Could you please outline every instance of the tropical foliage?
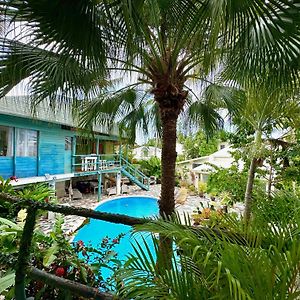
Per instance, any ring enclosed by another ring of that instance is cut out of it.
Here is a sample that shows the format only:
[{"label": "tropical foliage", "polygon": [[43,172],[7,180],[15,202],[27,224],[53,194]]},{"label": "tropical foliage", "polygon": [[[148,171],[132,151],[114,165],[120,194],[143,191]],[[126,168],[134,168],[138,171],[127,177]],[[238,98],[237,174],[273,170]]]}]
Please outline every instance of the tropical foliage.
[{"label": "tropical foliage", "polygon": [[150,177],[150,176],[154,176],[158,179],[160,180],[161,178],[161,160],[158,158],[156,157],[152,157],[148,160],[142,160],[138,161],[138,163],[140,166],[142,172],[146,175]]},{"label": "tropical foliage", "polygon": [[[175,209],[174,194],[177,126],[179,118],[188,127],[201,127],[209,135],[224,125],[218,109],[226,109],[235,122],[255,138],[248,150],[251,161],[246,189],[246,224],[232,216],[225,216],[213,227],[191,227],[186,217],[184,226],[179,220],[159,220],[136,228],[161,234],[160,244],[154,237],[155,257],[148,246],[137,245],[125,268],[117,273],[119,296],[130,299],[295,299],[300,296],[299,285],[300,246],[299,241],[299,199],[293,194],[260,196],[262,201],[252,202],[252,189],[257,168],[265,157],[262,137],[274,128],[298,127],[299,108],[296,95],[299,84],[300,22],[298,1],[274,0],[229,0],[219,1],[211,0],[99,1],[83,0],[77,1],[12,0],[0,2],[0,6],[9,30],[1,39],[0,96],[5,96],[15,85],[25,82],[34,104],[47,100],[54,109],[62,105],[71,105],[75,115],[79,111],[82,125],[90,128],[95,122],[108,126],[117,121],[121,131],[134,143],[138,128],[147,133],[149,128],[162,138],[162,184],[160,204],[160,215],[171,215]],[[77,244],[74,250],[61,235],[59,225],[56,233],[60,240],[56,239],[55,234],[35,244],[33,262],[50,272],[99,287],[98,279],[89,267],[78,258],[76,251],[85,252],[85,245]],[[22,229],[19,225],[2,218],[1,237],[5,250],[11,253],[5,265],[5,276],[0,285],[6,291],[12,278],[15,252]],[[178,251],[173,255],[172,264],[156,264],[155,258],[165,254],[162,249],[173,237]],[[32,293],[47,297],[70,297],[63,292],[30,282]],[[38,196],[29,190],[22,192],[22,198],[46,201],[48,194],[41,189]],[[243,192],[224,181],[225,188],[218,185],[219,190],[230,191],[237,198]],[[5,192],[10,192],[10,187],[1,179],[0,188]],[[223,170],[216,175],[220,180],[226,176]],[[21,23],[20,34],[12,34]],[[11,208],[5,202],[1,207],[5,210]],[[35,233],[34,238],[39,239],[40,233]],[[298,166],[296,157],[293,166]],[[249,218],[253,209],[253,219]]]},{"label": "tropical foliage", "polygon": [[[109,268],[113,272],[118,269],[121,263],[117,258],[117,253],[113,251],[114,246],[119,243],[122,236],[115,237],[114,239],[107,237],[96,248],[85,244],[81,241],[70,243],[68,236],[64,234],[62,229],[63,221],[63,217],[57,217],[53,230],[48,235],[37,229],[34,232],[32,255],[30,265],[36,267],[49,273],[64,278],[108,291],[114,290],[115,286],[114,278],[108,276],[104,277],[101,272],[102,268]],[[23,223],[16,223],[0,217],[0,244],[2,249],[0,259],[0,272],[1,276],[0,283],[0,293],[6,296],[6,299],[14,299],[14,270],[17,259],[20,238],[23,231]],[[40,299],[65,299],[71,295],[60,289],[56,289],[39,280],[31,280],[27,278],[27,295],[37,297]],[[71,299],[80,299],[74,297]]]},{"label": "tropical foliage", "polygon": [[215,192],[219,197],[222,193],[227,192],[232,200],[235,202],[243,202],[244,198],[247,180],[247,171],[240,171],[236,165],[232,165],[231,167],[227,169],[221,168],[217,168],[209,175],[207,183],[207,192]]},{"label": "tropical foliage", "polygon": [[[86,109],[84,115],[84,123],[89,124],[99,119],[112,120],[112,116],[123,116],[124,120],[120,122],[121,127],[132,125],[136,127],[144,123],[145,115],[151,115],[150,111],[159,112],[159,117],[151,118],[152,124],[160,124],[162,139],[162,173],[161,212],[171,214],[174,210],[174,203],[176,125],[179,115],[189,106],[188,114],[193,125],[201,124],[210,131],[219,127],[221,119],[214,109],[216,105],[210,101],[203,103],[203,98],[211,100],[219,87],[213,83],[210,88],[205,88],[205,83],[212,83],[206,75],[218,72],[217,63],[221,61],[223,66],[222,76],[232,81],[238,79],[244,84],[257,77],[266,78],[269,86],[277,87],[296,86],[298,78],[298,60],[299,46],[297,42],[299,31],[298,6],[292,1],[268,1],[258,0],[242,3],[238,1],[166,1],[79,1],[75,6],[72,2],[50,1],[23,1],[13,0],[2,4],[7,20],[22,21],[25,25],[20,36],[11,40],[9,35],[3,39],[1,79],[1,94],[5,95],[11,88],[24,79],[30,77],[30,92],[36,103],[48,97],[54,105],[69,103],[69,98],[78,99],[89,98],[93,99]],[[108,79],[114,79],[129,74],[133,83],[120,85],[128,87],[112,92],[108,87]],[[224,97],[220,106],[231,110],[239,105],[230,97]],[[133,101],[133,93],[151,94],[151,99],[147,96],[141,96],[138,101]],[[198,92],[200,82],[204,82],[205,97]],[[152,102],[153,109],[147,110],[144,102]]]},{"label": "tropical foliage", "polygon": [[271,199],[260,198],[254,209],[254,220],[245,227],[243,223],[233,216],[228,215],[223,217],[217,226],[212,229],[208,227],[192,227],[188,225],[182,225],[178,218],[175,222],[165,221],[156,221],[139,227],[135,229],[151,231],[174,237],[177,253],[173,255],[173,261],[171,270],[161,270],[155,263],[155,257],[149,249],[144,250],[138,246],[126,265],[127,269],[121,271],[120,275],[126,284],[120,288],[120,295],[125,298],[144,299],[253,299],[297,299],[300,293],[298,281],[300,256],[298,235],[299,231],[299,199],[292,194],[274,194]]},{"label": "tropical foliage", "polygon": [[203,156],[209,155],[218,150],[218,145],[220,141],[217,134],[209,138],[208,138],[204,132],[200,130],[197,133],[185,136],[179,134],[178,137],[178,141],[183,144],[184,150],[184,159],[181,160],[191,159]]}]

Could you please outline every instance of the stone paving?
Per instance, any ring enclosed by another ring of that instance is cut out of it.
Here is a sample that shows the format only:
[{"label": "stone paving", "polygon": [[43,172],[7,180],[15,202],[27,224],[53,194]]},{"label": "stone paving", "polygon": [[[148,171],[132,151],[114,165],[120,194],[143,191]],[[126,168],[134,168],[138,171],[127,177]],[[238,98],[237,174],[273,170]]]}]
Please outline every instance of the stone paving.
[{"label": "stone paving", "polygon": [[[202,198],[197,195],[189,195],[186,200],[184,204],[176,204],[176,210],[181,217],[185,214],[191,215],[200,205],[201,201],[205,207],[209,207],[208,206],[210,199],[206,198]],[[71,205],[73,206],[94,209],[101,203],[97,199],[97,194],[83,194],[83,198],[79,200],[73,200],[72,202],[67,198],[61,199],[60,203],[64,205]],[[161,186],[159,185],[151,185],[149,191],[145,191],[136,186],[129,186],[128,194],[123,194],[122,196],[140,195],[151,196],[159,198]],[[84,217],[72,216],[65,216],[64,219],[63,229],[65,233],[70,233],[77,229],[81,225],[85,219]],[[41,217],[39,224],[40,228],[43,232],[48,233],[50,232],[53,226],[55,218],[52,212],[49,217]],[[243,204],[238,204],[229,210],[231,212],[235,212],[239,215],[241,215],[243,211]],[[102,195],[102,200],[112,199],[118,196],[106,196]],[[175,196],[178,191],[176,187]]]}]

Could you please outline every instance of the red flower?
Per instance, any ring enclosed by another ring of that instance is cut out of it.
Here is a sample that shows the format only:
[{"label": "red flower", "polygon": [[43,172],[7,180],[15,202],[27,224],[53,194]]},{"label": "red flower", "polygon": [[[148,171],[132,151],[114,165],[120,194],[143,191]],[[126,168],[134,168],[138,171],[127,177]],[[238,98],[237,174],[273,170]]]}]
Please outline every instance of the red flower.
[{"label": "red flower", "polygon": [[43,200],[47,203],[49,202],[49,198],[47,197]]},{"label": "red flower", "polygon": [[119,239],[116,238],[111,241],[115,244],[118,244],[119,243]]},{"label": "red flower", "polygon": [[58,267],[55,271],[55,275],[61,277],[63,277],[65,274],[65,269],[62,267]]},{"label": "red flower", "polygon": [[76,243],[81,247],[85,246],[84,245],[84,242],[81,240],[80,240]]}]

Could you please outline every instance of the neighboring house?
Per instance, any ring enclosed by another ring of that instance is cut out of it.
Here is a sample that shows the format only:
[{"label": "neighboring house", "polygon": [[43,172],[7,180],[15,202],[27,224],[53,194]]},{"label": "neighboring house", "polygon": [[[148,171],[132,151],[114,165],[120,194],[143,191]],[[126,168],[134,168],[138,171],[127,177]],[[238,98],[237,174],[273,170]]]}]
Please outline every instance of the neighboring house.
[{"label": "neighboring house", "polygon": [[[189,183],[194,184],[197,189],[199,181],[206,182],[209,175],[214,169],[211,164],[221,168],[228,168],[233,164],[234,160],[231,154],[233,150],[231,147],[223,143],[219,145],[220,150],[209,155],[189,160],[183,161],[177,163],[177,170],[181,175],[182,178],[186,179]],[[240,163],[241,167],[242,169],[242,163]]]},{"label": "neighboring house", "polygon": [[[32,118],[30,99],[26,96],[12,96],[0,99],[0,176],[7,178],[18,178],[11,183],[15,186],[23,186],[27,184],[41,182],[48,182],[52,184],[63,182],[72,178],[89,175],[98,176],[99,198],[102,178],[107,173],[117,174],[119,179],[121,174],[130,177],[129,168],[125,169],[128,165],[127,161],[114,152],[118,142],[118,131],[115,126],[111,131],[104,127],[97,126],[93,127],[93,135],[89,134],[84,135],[78,130],[78,126],[72,117],[69,105],[63,105],[53,112],[46,100],[36,107],[36,112]],[[140,186],[146,189],[145,178],[139,177]]]},{"label": "neighboring house", "polygon": [[160,158],[161,156],[161,149],[157,147],[151,146],[141,146],[134,149],[133,150],[133,155],[134,159],[141,160],[147,160],[151,158],[151,157],[155,157]]},{"label": "neighboring house", "polygon": [[183,155],[184,153],[184,146],[182,144],[178,143],[176,143],[176,149],[177,155]]},{"label": "neighboring house", "polygon": [[[148,146],[144,145],[146,146],[141,146],[134,149],[133,150],[133,157],[138,160],[147,160],[153,157],[161,158],[161,152],[162,152],[161,148],[156,147],[152,146]],[[179,155],[183,154],[183,145],[179,143],[176,143],[176,149],[177,155]]]},{"label": "neighboring house", "polygon": [[[192,171],[194,174],[194,184],[197,189],[198,187],[198,183],[201,182],[207,182],[209,174],[215,170],[216,169],[212,166],[215,166],[219,168],[230,168],[233,162],[234,162],[234,158],[232,157],[231,152],[234,151],[230,146],[228,146],[208,156],[200,165],[193,168]],[[241,160],[238,164],[239,165],[239,169],[242,170],[244,164]]]}]

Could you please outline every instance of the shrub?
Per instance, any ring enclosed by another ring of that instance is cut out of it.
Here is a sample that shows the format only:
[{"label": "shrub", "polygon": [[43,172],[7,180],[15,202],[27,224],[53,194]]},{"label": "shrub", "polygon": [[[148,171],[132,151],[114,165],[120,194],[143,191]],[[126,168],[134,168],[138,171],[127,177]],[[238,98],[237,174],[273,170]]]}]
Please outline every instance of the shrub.
[{"label": "shrub", "polygon": [[148,160],[140,160],[138,163],[140,166],[141,171],[146,175],[149,176],[154,176],[158,179],[161,179],[161,161],[159,158],[155,157],[152,157]]},{"label": "shrub", "polygon": [[206,193],[207,191],[207,183],[203,182],[199,182],[198,185],[198,189],[199,193]]},{"label": "shrub", "polygon": [[210,174],[208,180],[207,185],[207,189],[208,193],[215,192],[218,194],[225,192],[229,193],[232,197],[233,202],[242,202],[244,199],[245,192],[247,181],[247,172],[245,171],[240,172],[236,166],[232,166],[227,169],[219,168],[214,172]]}]

